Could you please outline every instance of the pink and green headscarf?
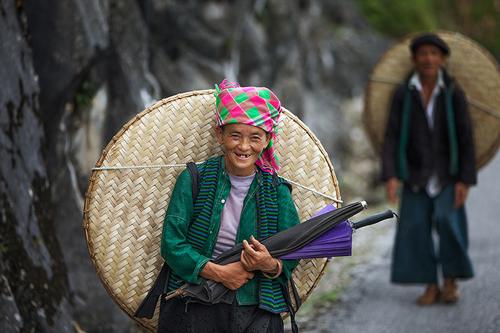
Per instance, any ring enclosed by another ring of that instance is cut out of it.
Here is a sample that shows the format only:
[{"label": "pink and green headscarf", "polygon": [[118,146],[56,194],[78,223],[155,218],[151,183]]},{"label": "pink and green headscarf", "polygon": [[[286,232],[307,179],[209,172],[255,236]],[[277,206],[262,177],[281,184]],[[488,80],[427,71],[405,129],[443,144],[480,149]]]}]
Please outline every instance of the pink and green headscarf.
[{"label": "pink and green headscarf", "polygon": [[274,146],[277,136],[277,129],[282,110],[280,101],[272,91],[264,87],[242,87],[236,82],[230,82],[223,80],[219,85],[215,85],[216,91],[215,95],[216,99],[216,120],[219,127],[229,124],[237,123],[250,125],[258,127],[262,129],[272,136],[268,145],[264,150],[256,163],[263,170],[269,172],[279,171],[279,161],[275,151]]}]

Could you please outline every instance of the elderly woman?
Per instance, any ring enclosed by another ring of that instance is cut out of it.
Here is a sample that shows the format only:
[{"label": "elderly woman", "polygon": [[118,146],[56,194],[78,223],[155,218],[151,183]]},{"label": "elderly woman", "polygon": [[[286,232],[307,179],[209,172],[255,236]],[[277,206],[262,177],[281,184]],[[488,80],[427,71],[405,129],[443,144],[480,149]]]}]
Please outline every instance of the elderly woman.
[{"label": "elderly woman", "polygon": [[[225,80],[216,87],[216,139],[223,149],[225,155],[212,158],[198,165],[199,183],[198,194],[193,197],[192,176],[188,170],[183,171],[178,178],[165,216],[161,244],[161,254],[170,269],[165,292],[173,291],[186,282],[198,284],[202,278],[222,283],[228,288],[237,292],[233,304],[200,304],[186,298],[175,298],[168,301],[162,300],[158,328],[159,332],[283,332],[283,322],[279,313],[289,311],[285,298],[285,286],[297,262],[273,258],[259,241],[300,222],[287,183],[275,174],[279,167],[274,147],[281,110],[280,102],[273,92],[263,87],[241,87],[236,83],[230,83]],[[219,265],[210,261],[237,243],[243,243],[240,261],[225,265]]]}]

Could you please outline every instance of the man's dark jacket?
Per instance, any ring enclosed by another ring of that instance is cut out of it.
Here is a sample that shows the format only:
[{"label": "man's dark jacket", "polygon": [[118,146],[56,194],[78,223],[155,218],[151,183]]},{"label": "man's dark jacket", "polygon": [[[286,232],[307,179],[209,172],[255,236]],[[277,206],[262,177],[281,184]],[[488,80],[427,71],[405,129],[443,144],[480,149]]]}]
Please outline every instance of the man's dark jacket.
[{"label": "man's dark jacket", "polygon": [[450,143],[449,145],[445,89],[441,88],[440,94],[436,97],[433,116],[434,120],[434,129],[430,128],[427,121],[426,114],[419,91],[414,87],[408,87],[409,79],[397,88],[394,94],[389,117],[386,129],[382,160],[382,180],[386,181],[392,177],[400,178],[397,171],[398,155],[398,149],[400,141],[403,104],[406,91],[410,88],[411,100],[411,108],[409,126],[408,142],[406,148],[406,159],[408,175],[404,182],[414,188],[424,189],[434,169],[442,186],[459,181],[469,185],[476,184],[475,155],[471,120],[467,108],[467,101],[463,91],[443,69],[443,79],[447,89],[453,81],[452,105],[455,116],[454,125],[456,129],[458,148],[458,171],[454,176],[450,172]]}]

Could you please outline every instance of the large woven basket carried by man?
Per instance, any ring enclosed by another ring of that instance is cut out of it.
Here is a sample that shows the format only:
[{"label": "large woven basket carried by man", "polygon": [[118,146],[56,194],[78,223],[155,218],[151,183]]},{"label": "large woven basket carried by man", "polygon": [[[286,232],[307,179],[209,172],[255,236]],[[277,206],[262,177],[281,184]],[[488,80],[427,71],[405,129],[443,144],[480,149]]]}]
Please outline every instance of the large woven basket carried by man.
[{"label": "large woven basket carried by man", "polygon": [[[451,53],[446,66],[447,70],[456,80],[465,92],[469,105],[469,110],[474,128],[474,138],[476,154],[476,164],[478,168],[484,166],[496,153],[500,144],[500,76],[498,64],[492,56],[482,47],[472,40],[456,32],[440,31],[436,33],[450,46]],[[381,152],[391,99],[397,85],[403,83],[410,73],[413,67],[409,46],[411,41],[415,35],[411,34],[392,47],[384,54],[374,68],[365,92],[365,107],[363,115],[364,124],[370,139],[376,151]]]},{"label": "large woven basket carried by man", "polygon": [[[86,197],[83,223],[90,254],[98,274],[108,292],[121,308],[131,317],[152,285],[163,263],[159,248],[164,215],[175,180],[188,161],[201,162],[212,156],[222,154],[214,135],[215,99],[213,90],[190,92],[173,96],[160,101],[143,111],[125,125],[113,138],[105,149],[92,172]],[[317,138],[297,117],[285,109],[276,150],[282,166],[279,175],[289,180],[293,187],[292,195],[302,221],[306,220],[327,204],[340,201],[339,186],[329,157]],[[319,281],[326,266],[326,259],[301,260],[293,275],[302,301],[306,299]],[[150,330],[156,330],[158,309],[153,320],[133,318]]]}]

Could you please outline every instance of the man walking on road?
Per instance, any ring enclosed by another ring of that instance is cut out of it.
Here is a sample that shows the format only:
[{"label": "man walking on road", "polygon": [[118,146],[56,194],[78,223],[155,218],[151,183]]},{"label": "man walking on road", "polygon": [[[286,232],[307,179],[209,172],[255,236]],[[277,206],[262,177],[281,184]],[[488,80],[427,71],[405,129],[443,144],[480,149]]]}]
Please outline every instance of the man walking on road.
[{"label": "man walking on road", "polygon": [[[383,152],[382,178],[386,183],[388,201],[396,202],[398,187],[402,183],[400,218],[394,246],[391,279],[394,283],[427,284],[426,290],[416,301],[421,305],[429,305],[441,300],[447,303],[455,303],[459,297],[456,279],[467,279],[473,277],[473,269],[468,253],[467,219],[464,205],[470,186],[476,183],[476,175],[472,127],[464,92],[444,69],[445,62],[450,53],[448,45],[437,35],[427,33],[413,38],[410,47],[414,70],[404,84],[398,87],[394,94],[386,130]],[[434,227],[439,237],[439,250],[435,252],[432,235]],[[442,269],[444,281],[442,288],[438,286],[438,266]]]}]

